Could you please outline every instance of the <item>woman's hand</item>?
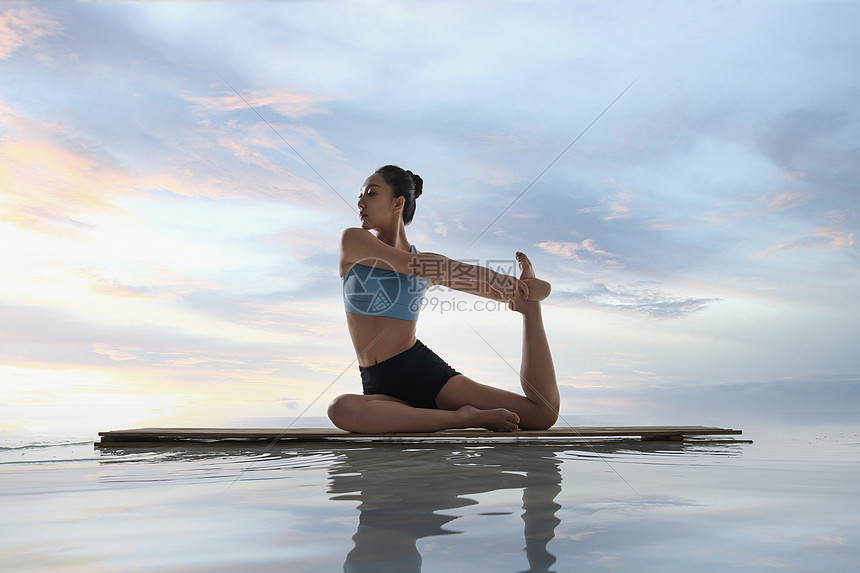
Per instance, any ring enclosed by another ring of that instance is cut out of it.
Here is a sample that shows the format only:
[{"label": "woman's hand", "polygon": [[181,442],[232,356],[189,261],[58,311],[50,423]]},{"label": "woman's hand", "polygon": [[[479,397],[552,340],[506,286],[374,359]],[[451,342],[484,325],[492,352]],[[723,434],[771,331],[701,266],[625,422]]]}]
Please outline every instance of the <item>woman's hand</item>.
[{"label": "woman's hand", "polygon": [[490,286],[495,290],[500,293],[502,300],[509,301],[522,297],[524,300],[528,300],[529,294],[528,285],[523,281],[513,276],[501,274],[497,274]]}]

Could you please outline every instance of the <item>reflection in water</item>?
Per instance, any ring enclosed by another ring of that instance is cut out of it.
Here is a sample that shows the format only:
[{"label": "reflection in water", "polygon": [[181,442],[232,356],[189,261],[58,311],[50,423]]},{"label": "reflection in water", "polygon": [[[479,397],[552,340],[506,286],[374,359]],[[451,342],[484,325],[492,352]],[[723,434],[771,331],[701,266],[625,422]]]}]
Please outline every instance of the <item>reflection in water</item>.
[{"label": "reflection in water", "polygon": [[512,444],[488,446],[427,445],[423,447],[388,445],[338,450],[339,458],[329,469],[331,499],[359,501],[359,524],[353,538],[354,548],[347,554],[344,572],[420,572],[422,560],[416,541],[425,537],[461,533],[448,527],[458,516],[439,512],[477,504],[470,496],[508,489],[522,489],[523,539],[530,573],[548,572],[557,559],[548,548],[560,521],[555,515],[561,507],[555,500],[562,490],[561,465],[566,461],[578,458],[608,461],[618,454],[653,454],[664,462],[674,454],[706,451],[710,455],[737,455],[738,450],[681,442],[610,442],[596,445],[545,444]]},{"label": "reflection in water", "polygon": [[[572,555],[570,544],[556,537],[561,507],[556,501],[562,491],[562,468],[576,460],[612,464],[633,459],[640,468],[649,465],[676,465],[672,458],[683,456],[685,467],[697,463],[698,456],[739,456],[739,446],[674,442],[616,442],[598,445],[570,444],[440,445],[377,444],[369,447],[354,444],[296,445],[262,448],[246,444],[214,444],[132,445],[100,451],[101,483],[136,485],[146,481],[200,483],[206,481],[225,484],[219,496],[231,489],[238,480],[246,484],[270,482],[273,489],[237,488],[232,491],[244,497],[249,491],[276,491],[273,503],[302,507],[312,516],[327,511],[319,502],[340,504],[340,500],[357,501],[358,521],[343,567],[346,572],[374,571],[404,573],[422,571],[422,554],[449,560],[446,549],[464,546],[462,542],[445,544],[418,544],[420,539],[459,533],[455,521],[464,516],[461,529],[480,540],[489,533],[505,547],[511,547],[507,541],[522,539],[529,572],[552,572],[557,555],[563,559]],[[296,493],[285,479],[310,471],[317,477],[319,501],[310,497],[304,505],[284,492]],[[591,487],[578,480],[565,484],[566,499],[592,499],[589,491],[576,491]],[[508,500],[522,498],[522,532],[507,529],[515,512]],[[485,505],[470,514],[486,516],[493,521],[491,527],[468,520],[469,512],[456,510],[480,503]],[[605,511],[605,497],[589,503],[578,502],[575,514],[589,513],[589,506]],[[342,514],[329,509],[324,515]],[[153,465],[159,465],[154,479]],[[498,502],[504,507],[489,505]]]},{"label": "reflection in water", "polygon": [[391,446],[342,451],[344,458],[330,470],[330,492],[335,500],[355,500],[359,502],[359,524],[353,539],[355,546],[347,555],[344,569],[347,573],[368,571],[419,572],[422,560],[417,547],[417,540],[425,537],[458,533],[445,527],[459,516],[436,513],[476,504],[467,496],[507,489],[522,489],[525,549],[531,572],[547,571],[557,559],[546,549],[559,522],[554,513],[561,507],[554,500],[561,491],[560,459],[556,456],[557,448],[529,445],[510,445],[501,447],[474,448],[452,446],[400,449]]}]

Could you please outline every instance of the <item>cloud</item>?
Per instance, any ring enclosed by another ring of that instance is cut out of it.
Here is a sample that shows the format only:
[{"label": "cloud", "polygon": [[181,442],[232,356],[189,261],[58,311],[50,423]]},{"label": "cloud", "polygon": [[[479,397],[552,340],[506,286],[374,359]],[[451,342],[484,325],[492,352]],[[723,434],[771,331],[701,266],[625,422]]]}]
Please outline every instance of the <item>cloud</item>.
[{"label": "cloud", "polygon": [[137,353],[140,349],[133,347],[124,347],[102,343],[92,343],[92,349],[94,353],[108,356],[112,360],[120,362],[130,360],[135,360],[137,357]]},{"label": "cloud", "polygon": [[73,125],[27,118],[22,113],[0,102],[0,193],[5,207],[0,219],[31,230],[61,235],[90,229],[98,216],[121,219],[130,215],[116,203],[119,198],[140,195],[142,191],[175,181],[170,175],[148,174],[140,177],[119,166],[119,162],[100,146],[81,138]]},{"label": "cloud", "polygon": [[583,254],[588,255],[591,260],[601,260],[607,263],[615,263],[613,254],[597,247],[593,239],[584,239],[583,241],[577,242],[555,241],[546,241],[535,245],[547,253],[567,258],[571,258],[578,262],[585,262]]},{"label": "cloud", "polygon": [[860,380],[856,375],[834,376],[810,376],[805,379],[790,379],[780,378],[713,384],[701,384],[690,381],[666,384],[623,386],[618,388],[577,386],[571,390],[583,412],[588,403],[593,411],[625,418],[631,423],[652,423],[656,420],[671,420],[680,425],[688,422],[705,425],[744,424],[759,426],[778,421],[794,424],[856,423],[860,409]]},{"label": "cloud", "polygon": [[618,190],[616,199],[608,203],[608,207],[610,214],[602,218],[606,221],[627,218],[631,216],[632,209],[631,204],[634,194],[622,185],[612,180],[610,184]]},{"label": "cloud", "polygon": [[[120,306],[120,317],[101,316],[97,322],[84,314],[78,316],[68,311],[18,304],[0,304],[0,363],[24,367],[120,369],[161,380],[169,379],[193,382],[217,379],[243,383],[249,380],[266,380],[276,384],[287,378],[312,384],[330,381],[329,373],[340,363],[339,374],[352,360],[347,336],[342,326],[335,333],[312,332],[314,324],[324,321],[301,308],[294,310],[291,321],[285,321],[274,327],[259,324],[251,314],[256,309],[248,308],[248,314],[231,320],[195,317],[193,313],[180,313],[168,306],[149,306],[151,316],[148,321],[129,306]],[[289,359],[284,358],[287,347]]]},{"label": "cloud", "polygon": [[805,193],[798,191],[787,191],[778,194],[767,201],[767,206],[770,212],[777,212],[787,210],[795,207],[805,202],[806,198]]},{"label": "cloud", "polygon": [[553,292],[553,301],[567,301],[599,308],[624,312],[632,312],[649,315],[661,318],[680,318],[705,309],[711,304],[722,300],[717,298],[702,298],[673,296],[651,288],[646,288],[644,284],[635,285],[631,287],[611,287],[600,283],[596,283],[579,291],[557,290]]},{"label": "cloud", "polygon": [[143,285],[132,285],[126,284],[116,279],[111,279],[100,275],[99,270],[84,268],[79,268],[72,272],[73,276],[84,281],[93,292],[98,295],[105,295],[113,297],[123,297],[158,300],[172,300],[178,298],[180,294],[201,286],[200,282],[194,284],[188,279],[183,280],[183,277],[175,276],[156,277],[153,273],[147,277],[153,284]]},{"label": "cloud", "polygon": [[[828,157],[826,147],[850,121],[850,112],[842,104],[825,108],[812,106],[799,107],[782,112],[775,118],[761,139],[762,147],[775,163],[790,174],[806,173],[817,161],[823,160],[827,165],[838,158]],[[826,149],[821,149],[824,142]]]},{"label": "cloud", "polygon": [[241,97],[232,92],[226,95],[206,96],[187,95],[185,99],[199,107],[198,111],[206,114],[221,113],[252,108],[259,111],[267,107],[271,109],[278,114],[296,119],[326,112],[325,108],[319,104],[333,100],[329,98],[299,94],[295,88],[285,87],[272,87],[263,89],[251,90],[246,92],[240,91]]},{"label": "cloud", "polygon": [[820,228],[812,235],[789,241],[783,242],[776,246],[753,255],[754,258],[762,258],[769,257],[783,251],[796,248],[808,250],[823,250],[836,251],[852,249],[855,243],[855,235],[851,232],[842,231],[830,228]]},{"label": "cloud", "polygon": [[[203,127],[185,131],[179,130],[165,148],[139,149],[133,166],[120,158],[126,154],[120,149],[107,147],[82,134],[80,125],[26,118],[24,113],[0,102],[0,195],[4,199],[0,219],[27,229],[60,236],[86,232],[108,219],[120,220],[134,216],[120,205],[122,199],[130,197],[146,199],[156,190],[167,190],[184,197],[248,198],[252,197],[297,202],[319,208],[337,200],[333,193],[292,172],[284,163],[283,146],[272,157],[264,147],[277,147],[280,143],[270,132],[262,139],[259,125],[252,125],[237,136],[228,124],[216,129]],[[176,152],[177,148],[195,148],[195,153]],[[317,136],[305,130],[305,138]]]},{"label": "cloud", "polygon": [[56,21],[48,17],[43,11],[31,6],[23,5],[8,8],[0,12],[0,60],[10,58],[15,51],[25,47],[31,47],[41,38],[57,34],[62,30],[62,26]]}]

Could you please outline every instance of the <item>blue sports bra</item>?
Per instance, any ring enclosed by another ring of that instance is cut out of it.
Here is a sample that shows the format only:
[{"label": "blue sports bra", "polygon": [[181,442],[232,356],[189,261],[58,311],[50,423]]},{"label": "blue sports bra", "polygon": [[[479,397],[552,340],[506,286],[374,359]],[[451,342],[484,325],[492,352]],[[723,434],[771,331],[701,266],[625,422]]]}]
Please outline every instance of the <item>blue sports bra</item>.
[{"label": "blue sports bra", "polygon": [[[372,316],[383,316],[407,320],[417,320],[421,306],[421,299],[429,285],[429,281],[412,275],[400,273],[392,270],[355,263],[342,277],[343,289],[343,299],[346,312]],[[410,252],[418,253],[413,245]]]}]

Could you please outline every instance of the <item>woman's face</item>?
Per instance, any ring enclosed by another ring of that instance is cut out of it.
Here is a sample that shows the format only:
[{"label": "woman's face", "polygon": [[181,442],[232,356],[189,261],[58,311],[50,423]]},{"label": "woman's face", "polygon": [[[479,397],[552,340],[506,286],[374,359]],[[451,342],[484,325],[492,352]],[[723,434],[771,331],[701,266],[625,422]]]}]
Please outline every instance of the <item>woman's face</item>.
[{"label": "woman's face", "polygon": [[380,174],[374,174],[367,178],[361,189],[357,205],[359,209],[359,216],[362,222],[362,228],[371,229],[387,226],[393,217],[400,215],[399,201],[395,199],[391,188]]}]

